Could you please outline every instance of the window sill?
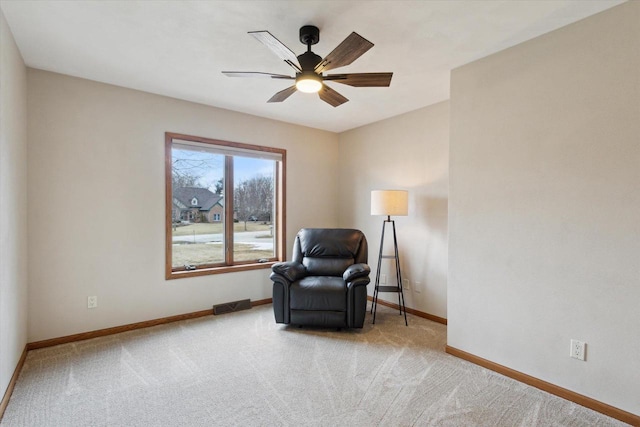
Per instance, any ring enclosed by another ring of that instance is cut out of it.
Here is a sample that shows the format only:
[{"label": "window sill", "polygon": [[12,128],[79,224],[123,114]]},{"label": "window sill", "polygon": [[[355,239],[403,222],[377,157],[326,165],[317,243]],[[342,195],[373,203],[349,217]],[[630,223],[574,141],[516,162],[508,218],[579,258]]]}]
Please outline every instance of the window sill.
[{"label": "window sill", "polygon": [[262,269],[270,269],[272,265],[280,261],[270,261],[268,262],[246,264],[242,264],[238,265],[208,268],[204,268],[193,270],[189,270],[173,271],[167,272],[165,278],[169,280],[209,275],[230,273],[244,271]]}]

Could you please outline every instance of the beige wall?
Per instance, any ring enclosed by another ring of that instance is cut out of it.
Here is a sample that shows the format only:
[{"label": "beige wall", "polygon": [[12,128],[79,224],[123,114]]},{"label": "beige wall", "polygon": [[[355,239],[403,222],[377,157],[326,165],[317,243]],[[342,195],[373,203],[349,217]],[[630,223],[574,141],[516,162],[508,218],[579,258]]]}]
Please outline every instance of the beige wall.
[{"label": "beige wall", "polygon": [[[448,344],[452,346],[636,414],[640,412],[640,138],[640,2],[629,2],[528,42],[454,70],[451,81],[451,122],[449,234]],[[586,363],[569,358],[570,338],[588,342]]]},{"label": "beige wall", "polygon": [[[340,134],[339,156],[340,174],[338,191],[340,203],[339,218],[340,226],[360,228],[366,235],[370,244],[369,263],[375,273],[384,216],[370,216],[370,190],[389,189],[404,189],[409,191],[409,215],[405,217],[395,217],[403,279],[410,279],[410,289],[405,292],[406,306],[441,317],[447,317],[447,225],[448,177],[449,102],[437,104]],[[394,260],[382,260],[381,273],[386,274],[390,285],[395,283]],[[385,236],[385,253],[392,253],[392,229],[388,224]],[[381,298],[397,303],[397,294],[381,294]],[[369,294],[373,294],[373,285],[369,285]],[[420,289],[415,286],[416,282],[420,283]]]},{"label": "beige wall", "polygon": [[[330,203],[336,187],[338,139],[335,134],[52,73],[30,69],[28,73],[29,169],[28,175],[30,287],[29,310],[29,342],[210,308],[214,304],[246,298],[257,300],[271,297],[270,270],[261,270],[166,281],[164,277],[164,132],[168,131],[233,141],[273,146],[287,149],[287,254],[298,229],[304,226],[336,226],[338,209]],[[98,295],[99,308],[87,310],[88,295]]]},{"label": "beige wall", "polygon": [[0,396],[3,396],[27,341],[27,184],[27,104],[26,69],[4,16],[0,10]]}]

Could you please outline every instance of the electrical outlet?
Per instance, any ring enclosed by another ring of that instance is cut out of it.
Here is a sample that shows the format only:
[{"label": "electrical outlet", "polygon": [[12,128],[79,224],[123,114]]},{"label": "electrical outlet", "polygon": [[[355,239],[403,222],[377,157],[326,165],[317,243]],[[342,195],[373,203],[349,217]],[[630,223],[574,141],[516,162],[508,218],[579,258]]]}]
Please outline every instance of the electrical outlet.
[{"label": "electrical outlet", "polygon": [[88,309],[97,308],[98,304],[97,296],[88,296],[87,301],[87,307]]},{"label": "electrical outlet", "polygon": [[409,290],[410,288],[410,283],[409,279],[402,279],[403,284],[403,288],[406,290]]},{"label": "electrical outlet", "polygon": [[586,343],[578,340],[571,339],[570,344],[571,342],[570,353],[570,357],[580,360],[585,361],[586,359]]},{"label": "electrical outlet", "polygon": [[380,284],[386,284],[387,282],[387,275],[385,274],[380,274]]},{"label": "electrical outlet", "polygon": [[417,293],[421,293],[422,290],[421,286],[421,282],[414,282],[414,291]]}]

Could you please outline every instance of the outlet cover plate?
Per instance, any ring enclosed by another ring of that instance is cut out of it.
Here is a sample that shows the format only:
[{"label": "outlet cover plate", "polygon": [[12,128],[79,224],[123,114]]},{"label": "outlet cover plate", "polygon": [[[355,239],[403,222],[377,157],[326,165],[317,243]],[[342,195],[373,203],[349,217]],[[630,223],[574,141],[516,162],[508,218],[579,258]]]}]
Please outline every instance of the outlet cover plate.
[{"label": "outlet cover plate", "polygon": [[587,360],[586,359],[586,343],[582,341],[572,339],[570,342],[571,345],[570,350],[570,357],[583,361]]},{"label": "outlet cover plate", "polygon": [[87,299],[87,307],[88,309],[97,308],[98,304],[97,296],[88,296]]}]

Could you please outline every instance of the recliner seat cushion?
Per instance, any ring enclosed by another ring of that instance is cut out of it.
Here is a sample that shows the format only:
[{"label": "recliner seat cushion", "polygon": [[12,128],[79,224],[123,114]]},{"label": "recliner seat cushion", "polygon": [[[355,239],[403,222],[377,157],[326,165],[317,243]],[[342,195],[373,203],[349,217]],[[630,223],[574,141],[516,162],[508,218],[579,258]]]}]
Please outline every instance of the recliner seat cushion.
[{"label": "recliner seat cushion", "polygon": [[341,311],[346,311],[346,285],[341,277],[321,276],[309,276],[291,284],[290,291],[290,308],[293,310],[318,310]]}]

